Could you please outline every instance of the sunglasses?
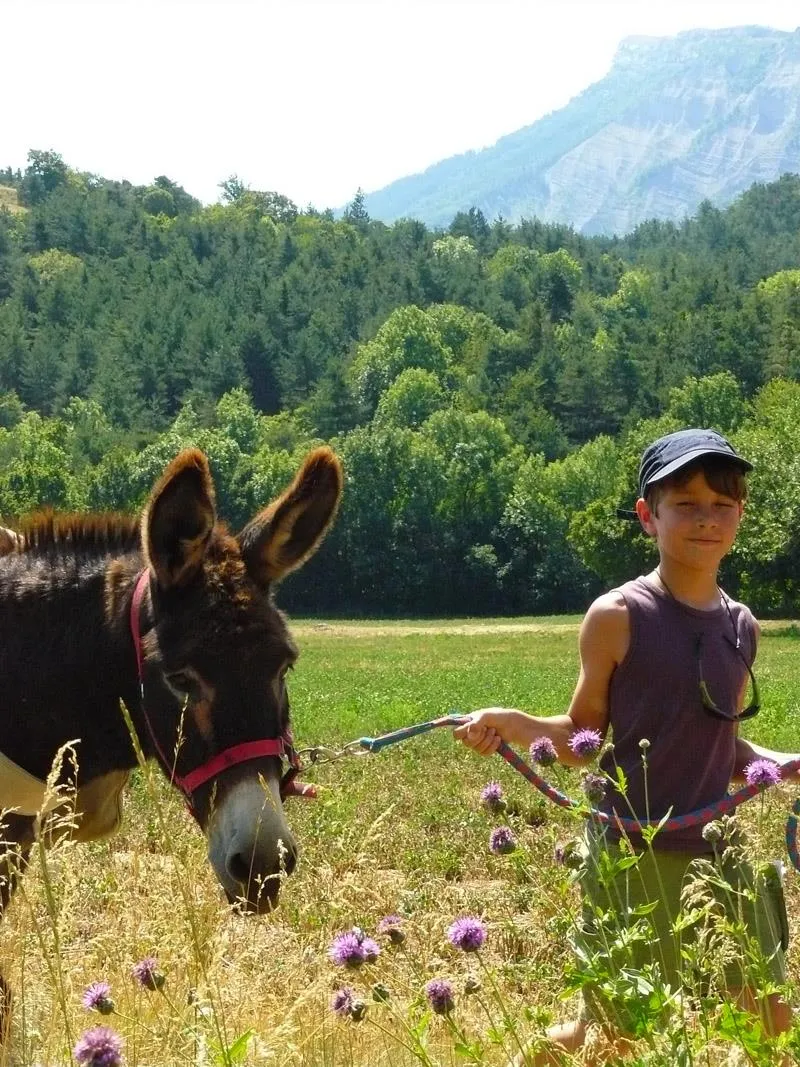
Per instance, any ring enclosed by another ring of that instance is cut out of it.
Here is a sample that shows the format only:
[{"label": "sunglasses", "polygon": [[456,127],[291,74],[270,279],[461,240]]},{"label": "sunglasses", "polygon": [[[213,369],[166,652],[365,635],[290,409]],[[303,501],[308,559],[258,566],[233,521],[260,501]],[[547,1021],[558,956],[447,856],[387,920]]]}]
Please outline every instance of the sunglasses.
[{"label": "sunglasses", "polygon": [[727,635],[723,638],[737,654],[742,661],[748,673],[752,688],[752,701],[739,713],[729,713],[719,708],[711,696],[703,674],[702,657],[703,635],[698,633],[695,650],[699,679],[699,687],[702,706],[706,713],[716,718],[728,721],[739,721],[753,717],[760,711],[760,697],[758,684],[750,665],[741,650],[738,638],[735,643]]}]

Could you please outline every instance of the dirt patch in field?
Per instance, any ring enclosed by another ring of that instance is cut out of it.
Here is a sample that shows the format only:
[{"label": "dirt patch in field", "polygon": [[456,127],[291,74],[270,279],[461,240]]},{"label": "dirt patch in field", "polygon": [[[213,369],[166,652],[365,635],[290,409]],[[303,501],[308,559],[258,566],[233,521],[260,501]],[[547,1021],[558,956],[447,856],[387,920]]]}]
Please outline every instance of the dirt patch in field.
[{"label": "dirt patch in field", "polygon": [[294,623],[291,630],[296,634],[324,634],[334,637],[359,637],[433,635],[466,635],[518,633],[564,634],[578,632],[579,623],[538,624],[533,622],[483,623],[477,621],[473,623],[449,623],[445,619],[440,623],[424,625],[366,622],[362,624],[354,622],[340,623]]}]

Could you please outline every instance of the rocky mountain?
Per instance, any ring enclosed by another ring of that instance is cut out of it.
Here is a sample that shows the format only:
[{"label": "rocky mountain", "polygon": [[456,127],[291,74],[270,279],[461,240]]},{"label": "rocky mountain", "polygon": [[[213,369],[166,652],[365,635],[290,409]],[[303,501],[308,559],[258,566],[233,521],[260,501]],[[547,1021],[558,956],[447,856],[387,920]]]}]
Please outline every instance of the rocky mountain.
[{"label": "rocky mountain", "polygon": [[625,233],[649,217],[678,220],[692,213],[705,198],[722,207],[755,182],[768,182],[787,172],[800,172],[800,29],[792,33],[757,27],[745,27],[713,31],[693,30],[668,38],[633,37],[622,41],[608,74],[560,109],[482,150],[452,157],[366,196],[366,207],[372,217],[387,221],[413,216],[431,226],[448,226],[456,212],[478,206],[490,220],[500,215],[514,223],[525,217],[568,223],[586,234]]}]

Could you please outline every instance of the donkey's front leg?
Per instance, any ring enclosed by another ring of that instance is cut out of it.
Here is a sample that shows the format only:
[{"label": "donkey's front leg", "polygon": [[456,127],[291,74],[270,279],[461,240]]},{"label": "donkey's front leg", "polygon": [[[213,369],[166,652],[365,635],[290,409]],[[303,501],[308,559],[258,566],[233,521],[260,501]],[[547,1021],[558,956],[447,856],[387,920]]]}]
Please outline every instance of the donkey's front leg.
[{"label": "donkey's front leg", "polygon": [[30,850],[35,838],[34,825],[34,817],[18,815],[7,811],[0,818],[0,916],[9,902],[18,881],[27,866]]},{"label": "donkey's front leg", "polygon": [[[12,895],[18,881],[27,865],[31,847],[34,841],[34,818],[30,816],[22,816],[11,813],[4,813],[0,818],[0,919]],[[0,1046],[6,1041],[10,1023],[11,1005],[11,994],[8,984],[0,973]]]}]

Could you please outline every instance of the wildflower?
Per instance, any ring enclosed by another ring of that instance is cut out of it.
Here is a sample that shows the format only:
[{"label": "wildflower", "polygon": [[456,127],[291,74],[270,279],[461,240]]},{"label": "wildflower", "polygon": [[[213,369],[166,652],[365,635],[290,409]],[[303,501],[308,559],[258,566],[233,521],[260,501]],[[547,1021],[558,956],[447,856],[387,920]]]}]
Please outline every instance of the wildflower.
[{"label": "wildflower", "polygon": [[574,870],[579,869],[582,864],[582,858],[579,844],[575,840],[557,843],[554,849],[554,859],[556,863],[563,865],[569,869]]},{"label": "wildflower", "polygon": [[372,988],[372,998],[377,1002],[388,1002],[391,996],[390,991],[383,983],[375,983]]},{"label": "wildflower", "polygon": [[723,839],[723,829],[720,823],[715,820],[704,826],[702,832],[702,839],[708,843],[717,844]]},{"label": "wildflower", "polygon": [[499,826],[492,830],[490,836],[490,850],[497,854],[507,854],[513,852],[516,847],[516,839],[511,829],[505,826]]},{"label": "wildflower", "polygon": [[134,965],[131,972],[133,977],[145,988],[149,990],[154,991],[161,989],[165,982],[165,977],[158,967],[158,962],[155,957],[149,956]]},{"label": "wildflower", "polygon": [[118,1067],[122,1062],[122,1042],[118,1035],[108,1027],[97,1027],[85,1032],[74,1047],[73,1054],[78,1063],[87,1067]]},{"label": "wildflower", "polygon": [[100,981],[91,984],[85,991],[82,997],[82,1006],[88,1010],[95,1010],[104,1015],[111,1014],[114,1010],[114,1003],[110,996],[110,986],[108,982]]},{"label": "wildflower", "polygon": [[583,758],[594,756],[600,749],[602,742],[602,736],[598,730],[586,728],[576,731],[569,739],[568,744],[572,751],[578,756]]},{"label": "wildflower", "polygon": [[639,742],[639,747],[643,754],[646,753],[650,746],[650,741],[646,738],[642,738]]},{"label": "wildflower", "polygon": [[605,795],[606,784],[603,775],[592,773],[588,773],[583,776],[582,785],[583,790],[589,802],[595,805],[600,803],[603,799]]},{"label": "wildflower", "polygon": [[557,752],[555,746],[550,738],[544,736],[535,739],[531,744],[529,748],[529,752],[533,761],[544,766],[550,766],[556,762],[557,758]]},{"label": "wildflower", "polygon": [[347,931],[336,936],[328,949],[329,958],[338,966],[343,966],[351,968],[358,968],[365,960],[365,954],[362,942],[356,934],[351,931]]},{"label": "wildflower", "polygon": [[484,788],[481,793],[481,802],[491,811],[500,811],[505,809],[506,803],[503,797],[503,792],[500,783],[496,781],[490,781]]},{"label": "wildflower", "polygon": [[391,943],[396,944],[402,944],[405,940],[406,935],[402,928],[403,920],[399,915],[388,915],[379,921],[377,928],[378,934],[387,936]]},{"label": "wildflower", "polygon": [[362,999],[358,998],[353,1000],[350,1010],[350,1016],[353,1021],[358,1022],[364,1018],[367,1010],[367,1003]]},{"label": "wildflower", "polygon": [[330,1006],[332,1011],[337,1015],[341,1017],[346,1017],[350,1015],[354,999],[354,991],[349,987],[345,986],[335,991],[331,999]]},{"label": "wildflower", "polygon": [[756,759],[745,765],[744,774],[748,785],[774,786],[781,780],[781,769],[775,762],[768,759]]},{"label": "wildflower", "polygon": [[481,948],[486,938],[486,930],[480,919],[468,916],[462,916],[454,921],[448,929],[447,934],[450,943],[455,947],[465,952],[474,952]]},{"label": "wildflower", "polygon": [[427,983],[425,990],[426,996],[431,1007],[434,1012],[441,1015],[447,1014],[454,1009],[454,994],[452,985],[447,979],[433,979]]},{"label": "wildflower", "polygon": [[370,963],[378,959],[381,949],[377,942],[373,939],[365,936],[361,942],[361,947],[364,954],[364,961]]}]

